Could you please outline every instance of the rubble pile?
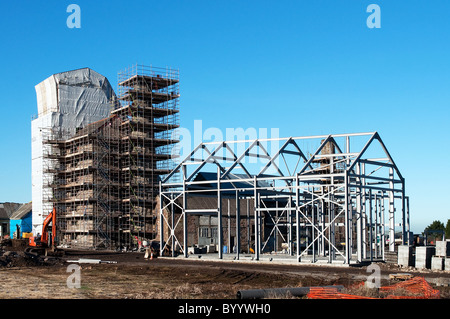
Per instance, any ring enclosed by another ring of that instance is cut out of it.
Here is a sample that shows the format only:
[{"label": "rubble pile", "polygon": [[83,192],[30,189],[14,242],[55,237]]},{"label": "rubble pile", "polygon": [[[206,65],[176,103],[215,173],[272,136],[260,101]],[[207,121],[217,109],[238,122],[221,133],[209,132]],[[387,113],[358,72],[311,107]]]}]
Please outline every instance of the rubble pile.
[{"label": "rubble pile", "polygon": [[0,268],[23,267],[48,266],[61,264],[64,262],[59,258],[47,256],[43,256],[35,253],[30,253],[25,250],[25,246],[19,243],[19,244],[14,243],[14,241],[3,240],[0,244]]}]

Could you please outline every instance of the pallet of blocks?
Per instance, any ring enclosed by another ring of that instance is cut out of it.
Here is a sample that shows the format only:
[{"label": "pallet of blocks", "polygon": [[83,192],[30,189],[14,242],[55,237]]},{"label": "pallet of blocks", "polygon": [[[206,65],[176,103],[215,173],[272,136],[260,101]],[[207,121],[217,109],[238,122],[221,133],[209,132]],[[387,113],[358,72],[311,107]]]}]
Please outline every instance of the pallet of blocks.
[{"label": "pallet of blocks", "polygon": [[412,279],[414,276],[412,274],[406,273],[398,273],[396,274],[389,274],[389,279],[395,281],[403,281]]},{"label": "pallet of blocks", "polygon": [[[444,240],[442,241],[436,241],[436,256],[442,258],[442,269],[440,270],[445,270],[450,271],[450,240]],[[440,261],[439,260],[439,265],[440,265]],[[441,266],[436,266],[436,267],[440,267]]]},{"label": "pallet of blocks", "polygon": [[434,270],[443,270],[444,268],[444,263],[445,257],[437,256],[432,256],[431,263],[431,269]]},{"label": "pallet of blocks", "polygon": [[450,255],[450,241],[448,240],[444,240],[446,241],[436,241],[436,256],[445,257],[449,257]]},{"label": "pallet of blocks", "polygon": [[435,255],[435,247],[433,246],[419,246],[421,247],[416,247],[415,262],[415,268],[422,269],[431,269],[431,257]]}]

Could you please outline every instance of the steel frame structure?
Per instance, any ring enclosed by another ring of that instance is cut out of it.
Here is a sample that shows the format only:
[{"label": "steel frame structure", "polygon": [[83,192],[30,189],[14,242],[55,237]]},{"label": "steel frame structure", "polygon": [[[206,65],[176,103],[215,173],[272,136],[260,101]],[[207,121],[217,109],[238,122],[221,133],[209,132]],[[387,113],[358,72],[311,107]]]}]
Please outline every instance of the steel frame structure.
[{"label": "steel frame structure", "polygon": [[[388,250],[393,252],[396,227],[401,229],[403,245],[409,240],[409,207],[408,198],[405,194],[405,180],[377,132],[363,133],[322,135],[315,136],[200,143],[160,184],[159,216],[160,220],[160,251],[170,247],[173,255],[177,250],[188,258],[188,247],[196,243],[188,243],[188,217],[192,215],[209,215],[218,217],[218,258],[224,259],[224,222],[230,223],[230,216],[222,207],[224,198],[236,201],[234,216],[236,230],[235,259],[239,259],[243,241],[240,235],[241,219],[245,215],[238,209],[240,199],[253,200],[253,220],[254,234],[252,241],[254,259],[259,261],[262,253],[277,251],[282,243],[286,253],[300,261],[315,262],[319,261],[347,263],[380,260],[384,260],[385,245],[389,236]],[[190,196],[214,196],[217,200],[217,208],[191,209],[187,204]],[[199,172],[217,173],[215,180],[203,181],[195,179]],[[169,178],[178,171],[182,172],[181,182],[171,182]]]}]

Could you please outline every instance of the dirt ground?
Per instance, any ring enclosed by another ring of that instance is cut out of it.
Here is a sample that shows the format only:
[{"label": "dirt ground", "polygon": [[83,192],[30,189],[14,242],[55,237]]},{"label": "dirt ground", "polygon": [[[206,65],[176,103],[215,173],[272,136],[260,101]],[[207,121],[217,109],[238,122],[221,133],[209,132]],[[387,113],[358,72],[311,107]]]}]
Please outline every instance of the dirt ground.
[{"label": "dirt ground", "polygon": [[[0,258],[0,299],[235,299],[238,290],[271,288],[300,287],[331,285],[343,285],[349,288],[366,280],[368,273],[366,267],[339,267],[304,265],[295,265],[213,261],[201,260],[197,258],[158,258],[151,260],[144,259],[144,253],[132,253],[69,251],[61,258],[30,258],[22,252],[8,254]],[[116,263],[98,264],[80,264],[80,288],[68,288],[68,279],[73,273],[66,267],[80,258],[98,259]],[[439,278],[450,283],[450,273],[442,271],[421,273],[407,268],[406,272],[427,278],[432,282]],[[382,271],[382,285],[391,284],[387,275],[406,271],[392,265],[380,264]],[[446,285],[432,286],[441,291],[441,298],[450,298],[450,288]]]}]

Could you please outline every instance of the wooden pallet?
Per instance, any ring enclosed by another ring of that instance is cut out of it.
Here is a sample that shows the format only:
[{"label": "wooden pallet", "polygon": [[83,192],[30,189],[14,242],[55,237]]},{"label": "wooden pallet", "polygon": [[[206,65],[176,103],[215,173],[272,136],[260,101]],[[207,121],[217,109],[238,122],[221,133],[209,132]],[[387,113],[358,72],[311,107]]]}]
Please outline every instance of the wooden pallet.
[{"label": "wooden pallet", "polygon": [[402,281],[412,279],[414,276],[412,274],[406,273],[398,273],[396,274],[390,274],[389,277],[390,280]]}]

